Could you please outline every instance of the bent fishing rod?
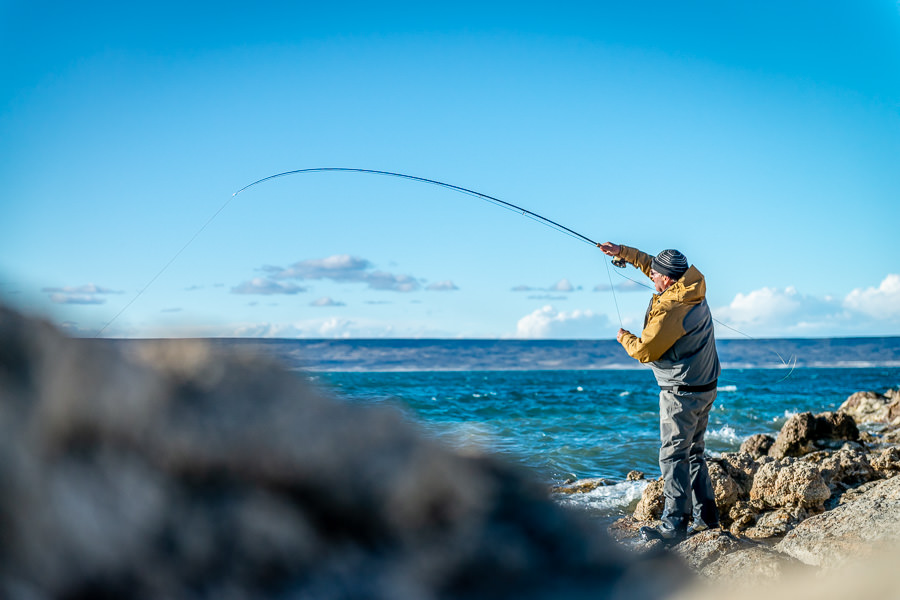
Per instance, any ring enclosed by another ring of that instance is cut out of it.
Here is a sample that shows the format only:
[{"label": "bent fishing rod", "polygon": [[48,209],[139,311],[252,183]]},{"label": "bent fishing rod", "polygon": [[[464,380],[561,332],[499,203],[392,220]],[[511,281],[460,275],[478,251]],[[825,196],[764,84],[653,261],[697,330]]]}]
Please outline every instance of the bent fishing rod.
[{"label": "bent fishing rod", "polygon": [[[293,175],[328,172],[358,173],[394,177],[441,187],[487,201],[530,218],[553,229],[599,248],[601,244],[557,222],[517,205],[471,189],[432,179],[400,173],[381,170],[341,167],[317,167],[287,171],[268,176],[253,182],[236,191],[193,235],[172,257],[136,294],[133,298],[98,331],[95,337],[100,337],[105,330],[114,322],[156,281],[212,222],[238,195],[252,187],[270,180]],[[626,262],[619,257],[614,257],[611,262],[615,267],[626,268]]]},{"label": "bent fishing rod", "polygon": [[[468,188],[432,179],[400,173],[381,170],[341,167],[316,167],[287,171],[262,178],[247,185],[232,194],[232,199],[247,189],[270,180],[288,176],[309,173],[334,172],[358,173],[394,177],[438,186],[484,200],[512,211],[517,212],[553,229],[599,248],[600,243],[557,222],[517,205]],[[622,319],[611,276],[607,267],[610,285],[617,313],[621,325]],[[625,269],[628,263],[620,256],[612,257],[611,264],[621,269]],[[796,363],[790,364],[776,351],[771,350],[781,361],[783,365],[790,366],[790,371],[782,380],[790,376]],[[754,338],[728,325],[717,319],[713,318],[715,322],[750,339]],[[652,287],[628,277],[620,272],[620,276],[636,284],[654,291]],[[227,201],[218,212],[222,211],[228,203]]]},{"label": "bent fishing rod", "polygon": [[[259,179],[235,192],[231,197],[235,197],[240,193],[254,186],[270,180],[282,177],[305,173],[328,172],[337,172],[360,173],[393,177],[434,185],[479,198],[533,219],[545,225],[597,247],[601,244],[557,222],[517,205],[471,189],[431,179],[400,173],[380,170],[340,167],[318,167],[287,171]],[[620,264],[613,260],[616,266],[625,267],[624,261]]]}]

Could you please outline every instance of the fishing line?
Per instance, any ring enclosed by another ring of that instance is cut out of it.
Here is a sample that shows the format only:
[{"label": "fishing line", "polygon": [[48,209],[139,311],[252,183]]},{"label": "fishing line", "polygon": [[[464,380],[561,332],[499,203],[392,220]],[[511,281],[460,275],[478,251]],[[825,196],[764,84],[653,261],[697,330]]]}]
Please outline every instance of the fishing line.
[{"label": "fishing line", "polygon": [[192,236],[137,293],[137,294],[105,324],[96,332],[95,337],[100,337],[104,331],[124,313],[134,302],[140,298],[143,294],[178,258],[229,204],[233,198],[233,196],[217,210],[213,214]]},{"label": "fishing line", "polygon": [[[797,359],[796,355],[792,355],[787,361],[773,348],[769,347],[768,351],[776,355],[781,362],[783,367],[789,368],[789,373],[774,383],[779,383],[785,380],[791,375],[797,364]],[[749,339],[755,341],[759,340],[715,318],[710,315],[712,320],[716,323]],[[619,276],[631,282],[656,292],[655,288],[629,277],[623,273],[617,272]]]},{"label": "fishing line", "polygon": [[612,293],[616,308],[616,310],[620,325],[620,328],[624,328],[623,322],[620,311],[610,271],[609,266],[605,261],[606,268],[610,286],[610,289]]}]

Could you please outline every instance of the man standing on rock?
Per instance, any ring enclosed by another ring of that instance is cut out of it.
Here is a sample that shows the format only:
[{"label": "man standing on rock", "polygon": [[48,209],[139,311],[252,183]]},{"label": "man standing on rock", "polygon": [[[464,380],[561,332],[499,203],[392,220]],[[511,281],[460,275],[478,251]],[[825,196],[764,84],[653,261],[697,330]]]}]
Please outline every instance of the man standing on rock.
[{"label": "man standing on rock", "polygon": [[664,484],[665,507],[659,527],[641,527],[641,535],[646,540],[658,538],[674,544],[688,535],[719,525],[713,489],[704,457],[705,444],[704,439],[710,410],[716,397],[717,379],[721,371],[715,344],[713,321],[705,298],[706,284],[703,276],[678,250],[666,249],[654,257],[628,246],[607,242],[598,246],[607,255],[619,257],[639,269],[653,281],[656,289],[645,316],[643,329],[639,337],[624,329],[618,330],[617,339],[629,355],[642,363],[649,363],[660,387],[660,426],[661,444],[659,462]]}]

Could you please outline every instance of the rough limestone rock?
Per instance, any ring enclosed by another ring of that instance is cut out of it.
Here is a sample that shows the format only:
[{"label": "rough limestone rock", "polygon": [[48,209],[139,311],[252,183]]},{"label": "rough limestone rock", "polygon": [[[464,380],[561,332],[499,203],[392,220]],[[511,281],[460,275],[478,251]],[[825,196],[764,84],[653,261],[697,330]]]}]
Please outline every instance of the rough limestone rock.
[{"label": "rough limestone rock", "polygon": [[756,473],[750,493],[750,501],[757,501],[769,508],[800,507],[821,509],[831,493],[823,478],[816,467],[809,463],[791,458],[786,458],[762,465]]},{"label": "rough limestone rock", "polygon": [[874,453],[870,457],[870,463],[872,467],[881,478],[888,478],[900,474],[900,447],[892,446],[880,450]]},{"label": "rough limestone rock", "polygon": [[710,564],[733,552],[753,546],[754,544],[746,539],[737,537],[718,529],[711,529],[689,537],[677,545],[674,550],[692,570],[699,573]]},{"label": "rough limestone rock", "polygon": [[756,458],[767,455],[775,441],[775,438],[767,434],[756,434],[747,438],[740,446],[740,452],[748,454],[752,457]]},{"label": "rough limestone rock", "polygon": [[[721,576],[711,581],[701,581],[689,588],[674,594],[670,600],[786,600],[812,599],[822,600],[873,599],[898,599],[897,566],[900,562],[900,548],[892,548],[879,553],[877,557],[868,557],[825,572],[760,546],[745,550],[740,550],[711,565]],[[770,555],[771,569],[765,569],[767,551]],[[756,579],[744,577],[753,572],[759,573]]]},{"label": "rough limestone rock", "polygon": [[809,411],[791,416],[783,426],[769,452],[769,456],[778,459],[788,456],[798,457],[816,450],[813,441],[816,436],[816,419]]},{"label": "rough limestone rock", "polygon": [[844,490],[867,482],[877,477],[876,471],[870,463],[867,452],[858,446],[847,445],[820,460],[815,464],[832,493]]},{"label": "rough limestone rock", "polygon": [[817,425],[817,437],[821,440],[826,440],[847,441],[854,442],[859,440],[860,433],[856,421],[849,415],[839,412],[826,412],[816,415]]},{"label": "rough limestone rock", "polygon": [[900,390],[888,390],[884,395],[871,391],[863,391],[852,394],[839,408],[839,412],[844,413],[854,418],[857,423],[864,424],[881,423],[899,425],[900,421]]},{"label": "rough limestone rock", "polygon": [[895,477],[880,482],[851,502],[805,520],[789,533],[775,546],[776,550],[791,556],[807,564],[823,567],[833,567],[861,557],[876,555],[885,546],[896,546],[900,538],[900,477]]},{"label": "rough limestone rock", "polygon": [[838,442],[847,441],[855,441],[859,439],[859,431],[852,417],[844,413],[836,413],[828,412],[815,415],[809,412],[794,415],[785,423],[768,453],[771,457],[778,459],[786,457],[798,457]]},{"label": "rough limestone rock", "polygon": [[660,478],[650,482],[644,489],[640,500],[637,505],[633,514],[634,519],[641,521],[647,521],[658,520],[662,515],[664,508],[665,500],[663,492],[663,480]]},{"label": "rough limestone rock", "polygon": [[735,504],[731,509],[728,516],[728,521],[730,522],[729,531],[735,535],[741,535],[746,530],[755,525],[759,515],[765,511],[766,507],[762,502],[756,501],[742,500]]},{"label": "rough limestone rock", "polygon": [[747,497],[751,488],[755,474],[762,463],[757,461],[750,453],[739,452],[737,453],[723,453],[718,460],[739,487],[739,495],[742,499]]},{"label": "rough limestone rock", "polygon": [[862,497],[870,490],[879,484],[881,481],[872,481],[847,490],[839,496],[839,501],[834,505],[845,504],[851,502]]},{"label": "rough limestone rock", "polygon": [[709,460],[708,465],[709,474],[713,485],[714,494],[716,505],[719,511],[720,515],[727,515],[736,502],[741,498],[741,488],[733,479],[726,468],[718,461]]},{"label": "rough limestone rock", "polygon": [[546,489],[511,466],[487,456],[462,456],[423,436],[412,424],[387,406],[363,406],[330,400],[290,373],[258,357],[218,353],[202,343],[150,343],[126,358],[108,341],[66,339],[49,326],[0,308],[0,597],[13,599],[86,598],[246,598],[387,599],[617,597],[657,598],[680,586],[685,568],[672,568],[674,558],[636,559],[614,543],[596,525],[550,502]]},{"label": "rough limestone rock", "polygon": [[[701,569],[700,573],[703,577],[720,583],[717,598],[730,597],[736,586],[755,586],[768,584],[783,579],[787,573],[794,574],[804,566],[797,560],[762,545],[757,545],[740,549],[725,555]],[[687,596],[696,599],[696,595],[690,594]]]},{"label": "rough limestone rock", "polygon": [[762,539],[782,537],[797,526],[801,522],[811,515],[807,509],[799,507],[782,508],[771,511],[764,512],[757,517],[753,526],[745,529],[742,533],[749,538]]}]

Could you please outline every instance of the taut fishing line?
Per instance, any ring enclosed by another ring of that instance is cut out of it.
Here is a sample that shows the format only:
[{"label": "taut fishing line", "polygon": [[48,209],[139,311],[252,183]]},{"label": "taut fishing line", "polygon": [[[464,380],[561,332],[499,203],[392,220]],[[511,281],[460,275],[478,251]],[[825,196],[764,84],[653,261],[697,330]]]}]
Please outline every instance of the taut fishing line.
[{"label": "taut fishing line", "polygon": [[[230,203],[241,193],[261,183],[278,178],[305,173],[330,172],[358,173],[394,177],[438,186],[484,200],[501,207],[520,214],[571,237],[599,248],[600,243],[561,224],[517,205],[474,190],[432,179],[394,172],[370,169],[339,167],[318,167],[287,171],[268,176],[250,183],[232,194],[191,237],[133,297],[105,324],[100,328],[95,337],[100,337],[104,331],[122,315],[177,259]],[[611,275],[607,264],[607,272],[620,326],[622,326],[622,319]],[[796,357],[790,365],[776,351],[770,350],[778,356],[784,366],[790,366],[790,372],[781,381],[789,377],[796,363]],[[624,269],[627,263],[615,256],[611,262],[614,266]],[[713,318],[716,323],[754,340],[754,338]],[[650,287],[620,273],[622,277],[645,287]]]}]

